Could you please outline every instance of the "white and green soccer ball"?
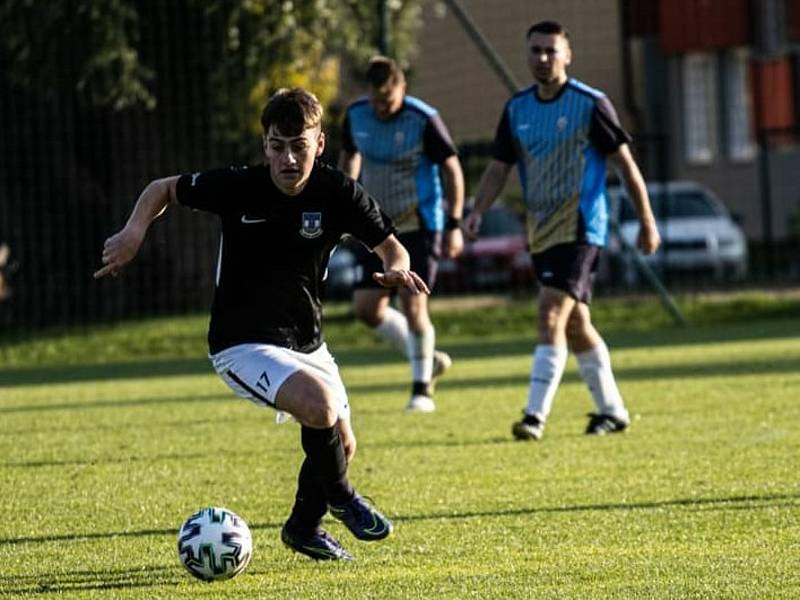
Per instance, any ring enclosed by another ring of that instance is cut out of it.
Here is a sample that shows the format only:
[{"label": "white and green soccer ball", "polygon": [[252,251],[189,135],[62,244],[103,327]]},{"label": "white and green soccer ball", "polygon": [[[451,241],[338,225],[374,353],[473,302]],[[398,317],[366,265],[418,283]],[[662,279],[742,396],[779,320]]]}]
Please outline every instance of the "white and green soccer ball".
[{"label": "white and green soccer ball", "polygon": [[250,531],[245,521],[233,512],[224,508],[208,507],[197,512],[187,519],[181,527],[178,536],[178,555],[181,562],[191,575],[205,581],[212,581],[232,578],[242,572],[250,562],[252,555],[252,539]]}]

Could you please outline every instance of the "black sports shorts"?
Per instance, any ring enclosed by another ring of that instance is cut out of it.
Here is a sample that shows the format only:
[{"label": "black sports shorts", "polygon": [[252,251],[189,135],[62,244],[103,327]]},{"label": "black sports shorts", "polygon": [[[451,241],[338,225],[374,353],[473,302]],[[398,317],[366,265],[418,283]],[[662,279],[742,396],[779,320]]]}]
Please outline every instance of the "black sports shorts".
[{"label": "black sports shorts", "polygon": [[531,254],[537,279],[540,285],[555,288],[567,293],[578,301],[589,304],[591,300],[594,281],[598,265],[601,247],[595,245],[569,243],[553,246],[540,253]]},{"label": "black sports shorts", "polygon": [[[438,267],[438,262],[441,256],[442,238],[442,233],[420,230],[402,233],[397,236],[410,255],[411,270],[415,271],[425,282],[431,290],[434,286]],[[371,276],[376,272],[383,272],[383,265],[380,258],[361,244],[359,244],[356,251],[356,260],[358,268],[358,272],[355,289],[376,288],[382,288]]]}]

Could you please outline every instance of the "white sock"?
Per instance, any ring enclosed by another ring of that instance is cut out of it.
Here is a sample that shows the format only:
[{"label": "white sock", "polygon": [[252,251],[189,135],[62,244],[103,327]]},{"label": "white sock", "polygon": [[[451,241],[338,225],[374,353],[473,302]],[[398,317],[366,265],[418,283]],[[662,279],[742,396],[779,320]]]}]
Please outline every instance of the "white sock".
[{"label": "white sock", "polygon": [[408,343],[409,345],[409,330],[407,320],[403,313],[390,306],[386,308],[383,321],[377,326],[374,329],[381,337],[399,349],[404,355],[409,356]]},{"label": "white sock", "polygon": [[435,328],[431,326],[420,334],[409,331],[407,348],[412,370],[412,381],[417,382],[429,383],[432,378],[434,349],[435,345]]},{"label": "white sock", "polygon": [[533,364],[531,373],[527,407],[525,413],[536,417],[542,422],[546,421],[551,409],[554,396],[559,384],[567,361],[568,351],[566,346],[555,346],[547,344],[538,344],[533,355]]},{"label": "white sock", "polygon": [[590,350],[576,354],[580,373],[589,388],[596,406],[599,413],[614,416],[628,422],[630,417],[624,405],[612,371],[609,351],[605,343],[601,342],[598,346]]}]

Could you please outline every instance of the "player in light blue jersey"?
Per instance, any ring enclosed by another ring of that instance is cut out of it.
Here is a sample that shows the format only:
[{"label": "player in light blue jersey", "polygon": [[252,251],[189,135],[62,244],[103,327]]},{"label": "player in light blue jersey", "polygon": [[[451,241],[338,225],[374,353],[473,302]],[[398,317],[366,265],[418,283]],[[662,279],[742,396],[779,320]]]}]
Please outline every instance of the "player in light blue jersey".
[{"label": "player in light blue jersey", "polygon": [[[369,62],[366,74],[370,94],[348,106],[343,127],[343,146],[338,167],[353,178],[358,178],[396,225],[400,239],[410,253],[412,267],[433,290],[437,267],[442,250],[451,258],[457,257],[463,249],[463,236],[460,228],[464,193],[463,175],[456,149],[444,124],[436,110],[419,99],[407,95],[404,74],[394,61],[378,55]],[[362,249],[359,260],[363,277],[357,282],[353,300],[356,316],[388,340],[400,347],[409,358],[412,372],[412,393],[405,410],[412,412],[431,412],[436,409],[432,396],[432,380],[450,366],[450,356],[435,349],[435,331],[430,319],[426,297],[400,292],[401,312],[390,306],[390,291],[379,287],[368,275],[374,271],[375,256]]]},{"label": "player in light blue jersey", "polygon": [[493,157],[483,175],[476,196],[475,207],[465,224],[466,235],[476,236],[482,216],[501,192],[512,166],[516,163],[526,204],[530,247],[540,289],[538,304],[538,343],[534,353],[527,404],[522,420],[513,424],[514,437],[526,440],[540,440],[570,350],[575,353],[581,374],[590,390],[598,412],[591,414],[587,434],[605,434],[626,430],[631,420],[616,384],[607,347],[591,321],[589,307],[599,253],[607,239],[606,158],[610,158],[626,184],[640,219],[638,247],[649,255],[661,244],[643,178],[627,146],[632,139],[620,124],[612,104],[603,93],[567,76],[566,70],[572,59],[568,31],[560,24],[549,20],[533,24],[526,35],[528,63],[536,84],[512,97],[504,108],[495,139]]}]

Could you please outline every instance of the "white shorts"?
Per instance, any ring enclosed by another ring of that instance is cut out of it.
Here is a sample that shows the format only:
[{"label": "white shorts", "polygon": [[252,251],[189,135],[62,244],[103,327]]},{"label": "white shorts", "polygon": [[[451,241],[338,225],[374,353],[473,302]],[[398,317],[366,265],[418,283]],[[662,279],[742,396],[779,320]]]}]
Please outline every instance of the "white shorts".
[{"label": "white shorts", "polygon": [[[216,371],[227,385],[239,396],[253,401],[257,405],[275,408],[275,401],[278,391],[284,382],[295,372],[305,370],[323,381],[333,392],[337,405],[338,418],[349,418],[350,412],[347,394],[334,359],[324,344],[312,353],[304,353],[273,345],[249,343],[233,346],[209,357]],[[284,420],[279,412],[278,422]]]}]

